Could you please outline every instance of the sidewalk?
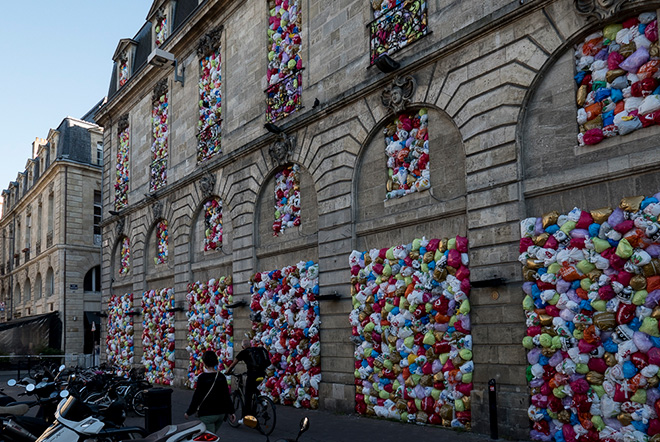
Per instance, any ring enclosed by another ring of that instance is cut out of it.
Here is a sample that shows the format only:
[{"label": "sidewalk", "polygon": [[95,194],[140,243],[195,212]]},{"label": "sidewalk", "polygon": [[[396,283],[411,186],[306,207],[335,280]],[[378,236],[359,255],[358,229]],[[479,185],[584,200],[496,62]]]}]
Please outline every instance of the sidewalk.
[{"label": "sidewalk", "polygon": [[[357,441],[372,442],[380,441],[407,442],[415,441],[454,442],[473,442],[490,440],[488,436],[456,431],[442,428],[402,423],[370,418],[338,414],[324,411],[295,409],[294,407],[277,405],[277,424],[270,438],[271,442],[281,438],[296,438],[300,421],[306,415],[310,420],[310,429],[301,437],[300,442],[353,442]],[[226,423],[218,431],[221,442],[265,442],[266,438],[253,429],[244,427],[232,428]],[[173,388],[172,399],[172,420],[173,424],[185,422],[183,415],[192,397],[192,390]],[[145,426],[143,418],[130,417],[125,424]]]}]

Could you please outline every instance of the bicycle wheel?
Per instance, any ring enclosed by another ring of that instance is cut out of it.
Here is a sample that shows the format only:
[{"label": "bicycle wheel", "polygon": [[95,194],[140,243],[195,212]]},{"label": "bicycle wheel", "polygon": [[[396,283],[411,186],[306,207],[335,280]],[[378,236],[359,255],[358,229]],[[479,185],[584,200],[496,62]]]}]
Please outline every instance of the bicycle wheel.
[{"label": "bicycle wheel", "polygon": [[233,421],[229,416],[227,421],[231,427],[236,428],[240,426],[239,420],[242,419],[243,404],[243,400],[241,395],[239,391],[234,391],[231,395],[231,400],[234,406],[235,410],[234,417]]},{"label": "bicycle wheel", "polygon": [[257,396],[254,406],[255,414],[258,424],[259,431],[266,436],[270,435],[274,430],[276,422],[276,411],[275,406],[272,400],[266,396]]},{"label": "bicycle wheel", "polygon": [[145,416],[145,406],[144,395],[142,389],[134,394],[131,400],[131,406],[133,410],[137,415],[141,416]]},{"label": "bicycle wheel", "polygon": [[85,402],[92,404],[103,406],[109,406],[112,402],[112,401],[108,396],[107,394],[99,393],[92,393],[86,398]]}]

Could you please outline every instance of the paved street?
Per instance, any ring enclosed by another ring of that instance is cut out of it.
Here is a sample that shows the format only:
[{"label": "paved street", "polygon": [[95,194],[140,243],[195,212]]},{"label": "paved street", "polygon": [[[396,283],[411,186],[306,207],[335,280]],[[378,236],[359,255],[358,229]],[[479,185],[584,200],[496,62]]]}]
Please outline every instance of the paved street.
[{"label": "paved street", "polygon": [[[270,440],[274,441],[280,438],[295,438],[302,418],[307,415],[310,420],[310,429],[301,437],[300,442],[348,442],[363,441],[368,442],[383,441],[410,442],[408,441],[464,442],[489,441],[489,437],[434,427],[399,423],[376,419],[320,411],[302,410],[286,406],[277,406],[277,423]],[[220,429],[219,434],[221,442],[264,442],[266,438],[253,429],[242,427],[234,429],[225,423]],[[191,399],[192,391],[173,387],[172,400],[172,419],[174,424],[184,422],[183,415]],[[16,377],[16,372],[0,372],[0,385],[6,393],[15,397],[24,389],[7,387],[6,380]],[[144,419],[130,414],[125,425],[145,426]]]}]

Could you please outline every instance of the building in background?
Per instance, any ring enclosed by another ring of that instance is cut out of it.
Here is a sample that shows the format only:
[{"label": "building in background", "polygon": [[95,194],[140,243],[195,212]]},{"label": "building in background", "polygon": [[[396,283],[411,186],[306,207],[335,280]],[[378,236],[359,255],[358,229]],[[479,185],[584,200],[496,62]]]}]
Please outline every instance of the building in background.
[{"label": "building in background", "polygon": [[53,347],[69,353],[91,353],[98,338],[99,318],[101,295],[100,279],[101,235],[100,227],[101,213],[103,130],[93,120],[94,113],[103,101],[80,119],[66,117],[56,129],[51,129],[46,139],[36,138],[25,167],[2,193],[4,203],[0,225],[0,297],[4,307],[0,337],[0,350],[4,353],[35,354],[47,347]]}]

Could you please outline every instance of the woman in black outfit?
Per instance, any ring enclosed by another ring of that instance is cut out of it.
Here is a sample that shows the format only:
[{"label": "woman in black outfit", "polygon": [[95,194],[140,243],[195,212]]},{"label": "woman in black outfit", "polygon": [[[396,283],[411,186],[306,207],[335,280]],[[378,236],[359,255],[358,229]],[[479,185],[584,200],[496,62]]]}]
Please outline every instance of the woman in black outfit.
[{"label": "woman in black outfit", "polygon": [[214,351],[206,351],[202,357],[202,361],[204,365],[204,372],[197,378],[197,387],[194,393],[189,407],[183,417],[187,418],[197,412],[199,419],[206,425],[208,432],[215,433],[225,419],[227,414],[230,414],[233,420],[234,407],[231,401],[228,387],[225,376],[215,369],[218,363],[218,359]]}]

